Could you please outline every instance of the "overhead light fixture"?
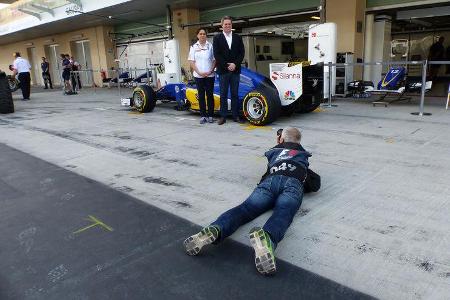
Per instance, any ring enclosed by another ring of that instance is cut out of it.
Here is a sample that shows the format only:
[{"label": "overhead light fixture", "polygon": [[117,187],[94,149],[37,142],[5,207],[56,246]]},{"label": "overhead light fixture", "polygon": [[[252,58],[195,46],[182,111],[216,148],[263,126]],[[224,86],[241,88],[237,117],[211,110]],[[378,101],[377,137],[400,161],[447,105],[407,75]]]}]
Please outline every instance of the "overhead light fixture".
[{"label": "overhead light fixture", "polygon": [[32,46],[35,44],[33,42],[29,42],[24,44],[26,46]]},{"label": "overhead light fixture", "polygon": [[320,20],[320,17],[318,16],[311,16],[311,19],[318,20]]},{"label": "overhead light fixture", "polygon": [[269,31],[266,33],[271,34],[273,33],[273,31]]}]

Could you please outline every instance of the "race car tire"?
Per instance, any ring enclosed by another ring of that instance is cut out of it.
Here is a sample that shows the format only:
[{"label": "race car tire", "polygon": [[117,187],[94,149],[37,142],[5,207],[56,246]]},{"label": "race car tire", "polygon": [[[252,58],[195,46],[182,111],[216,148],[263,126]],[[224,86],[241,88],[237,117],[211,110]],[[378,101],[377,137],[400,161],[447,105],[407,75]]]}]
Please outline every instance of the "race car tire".
[{"label": "race car tire", "polygon": [[132,99],[133,107],[138,111],[144,113],[153,111],[154,108],[156,104],[156,94],[155,92],[150,86],[146,85],[136,87],[133,91],[133,94]]},{"label": "race car tire", "polygon": [[9,88],[12,91],[10,92],[14,92],[20,88],[19,81],[10,75],[5,76],[7,77]]},{"label": "race car tire", "polygon": [[243,102],[243,112],[245,117],[251,124],[259,126],[265,125],[270,123],[276,120],[280,113],[281,107],[280,101],[278,95],[269,89],[263,87],[258,89],[257,89],[250,92],[244,97]]},{"label": "race car tire", "polygon": [[0,75],[0,113],[5,114],[14,112],[14,105],[12,97],[11,91],[9,88],[9,84],[5,73],[1,72]]}]

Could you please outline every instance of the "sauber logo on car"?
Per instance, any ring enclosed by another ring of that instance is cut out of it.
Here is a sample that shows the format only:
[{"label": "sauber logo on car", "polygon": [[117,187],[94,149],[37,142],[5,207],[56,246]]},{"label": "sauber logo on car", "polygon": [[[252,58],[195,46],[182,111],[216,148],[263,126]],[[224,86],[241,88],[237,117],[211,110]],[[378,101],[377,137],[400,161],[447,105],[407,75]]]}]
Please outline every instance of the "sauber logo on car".
[{"label": "sauber logo on car", "polygon": [[277,80],[279,76],[279,73],[277,72],[273,72],[271,77],[272,77],[273,80]]},{"label": "sauber logo on car", "polygon": [[294,73],[276,72],[272,72],[272,76],[271,76],[273,80],[284,79],[301,79],[302,77],[302,75],[298,73]]}]

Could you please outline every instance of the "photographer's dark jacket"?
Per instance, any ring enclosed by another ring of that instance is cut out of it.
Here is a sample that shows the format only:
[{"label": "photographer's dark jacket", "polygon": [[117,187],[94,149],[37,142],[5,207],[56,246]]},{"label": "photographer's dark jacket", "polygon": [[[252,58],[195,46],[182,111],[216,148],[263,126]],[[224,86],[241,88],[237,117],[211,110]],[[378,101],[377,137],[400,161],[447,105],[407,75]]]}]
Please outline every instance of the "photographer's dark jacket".
[{"label": "photographer's dark jacket", "polygon": [[312,155],[304,149],[300,144],[295,143],[285,142],[286,143],[279,144],[267,151],[265,154],[268,160],[268,165],[266,173],[262,177],[261,181],[270,176],[275,175],[282,175],[297,178],[301,182],[305,181],[309,164],[308,158]]}]

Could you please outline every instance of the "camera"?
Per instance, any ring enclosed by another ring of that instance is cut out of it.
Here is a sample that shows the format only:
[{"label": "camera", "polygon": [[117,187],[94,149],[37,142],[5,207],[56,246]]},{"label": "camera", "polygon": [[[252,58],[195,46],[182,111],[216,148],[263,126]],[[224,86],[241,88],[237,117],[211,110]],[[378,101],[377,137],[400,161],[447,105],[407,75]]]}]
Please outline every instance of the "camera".
[{"label": "camera", "polygon": [[277,135],[279,138],[282,134],[283,128],[279,129],[277,131]]}]

